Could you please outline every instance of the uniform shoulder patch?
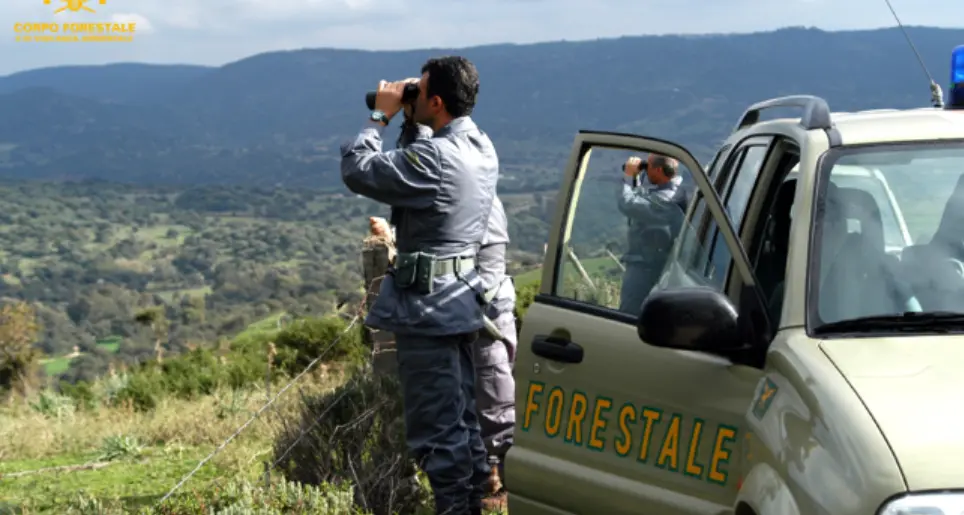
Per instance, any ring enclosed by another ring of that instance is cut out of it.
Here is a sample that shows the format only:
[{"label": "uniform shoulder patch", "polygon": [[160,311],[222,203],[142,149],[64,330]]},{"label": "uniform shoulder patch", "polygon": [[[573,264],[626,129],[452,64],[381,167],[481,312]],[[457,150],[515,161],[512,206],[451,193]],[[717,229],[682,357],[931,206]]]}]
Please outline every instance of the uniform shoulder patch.
[{"label": "uniform shoulder patch", "polygon": [[752,412],[757,419],[762,419],[769,409],[779,389],[775,382],[769,377],[765,377],[761,385],[753,403]]},{"label": "uniform shoulder patch", "polygon": [[403,154],[410,163],[417,167],[421,167],[422,165],[417,153],[410,149],[403,150]]}]

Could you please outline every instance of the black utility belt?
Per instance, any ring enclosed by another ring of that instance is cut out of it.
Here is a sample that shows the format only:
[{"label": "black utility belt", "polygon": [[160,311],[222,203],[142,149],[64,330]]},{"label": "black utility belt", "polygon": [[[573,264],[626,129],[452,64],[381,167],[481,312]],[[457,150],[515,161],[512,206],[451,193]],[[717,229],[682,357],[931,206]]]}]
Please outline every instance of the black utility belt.
[{"label": "black utility belt", "polygon": [[464,273],[474,269],[476,265],[475,257],[461,257],[438,259],[435,255],[422,252],[414,252],[412,253],[399,253],[396,257],[393,268],[392,273],[396,287],[403,289],[413,288],[420,294],[431,294],[433,290],[433,279],[440,276],[453,274],[459,277]]}]

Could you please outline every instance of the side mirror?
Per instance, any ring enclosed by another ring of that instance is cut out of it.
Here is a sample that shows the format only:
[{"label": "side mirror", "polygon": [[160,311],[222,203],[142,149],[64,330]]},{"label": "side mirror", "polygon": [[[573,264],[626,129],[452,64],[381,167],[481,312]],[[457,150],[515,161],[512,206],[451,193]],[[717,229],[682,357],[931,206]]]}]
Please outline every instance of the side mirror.
[{"label": "side mirror", "polygon": [[747,346],[739,322],[739,314],[727,297],[714,289],[703,287],[686,287],[652,292],[643,304],[637,325],[638,336],[645,343],[659,347],[706,352],[719,355],[745,350]]}]

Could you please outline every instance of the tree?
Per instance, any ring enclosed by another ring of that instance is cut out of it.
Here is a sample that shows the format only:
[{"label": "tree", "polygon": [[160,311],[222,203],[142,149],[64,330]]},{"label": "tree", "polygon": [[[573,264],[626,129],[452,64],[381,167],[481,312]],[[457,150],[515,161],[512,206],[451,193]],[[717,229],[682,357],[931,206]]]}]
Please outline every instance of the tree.
[{"label": "tree", "polygon": [[39,362],[42,353],[33,347],[40,331],[40,326],[36,318],[36,313],[32,306],[24,302],[19,302],[5,305],[0,309],[0,389],[17,391],[21,394],[25,395],[36,379]]},{"label": "tree", "polygon": [[135,321],[145,326],[149,326],[154,335],[155,341],[154,349],[156,358],[159,363],[163,361],[164,346],[162,342],[167,338],[170,324],[164,312],[164,307],[157,306],[139,311],[135,316]]}]

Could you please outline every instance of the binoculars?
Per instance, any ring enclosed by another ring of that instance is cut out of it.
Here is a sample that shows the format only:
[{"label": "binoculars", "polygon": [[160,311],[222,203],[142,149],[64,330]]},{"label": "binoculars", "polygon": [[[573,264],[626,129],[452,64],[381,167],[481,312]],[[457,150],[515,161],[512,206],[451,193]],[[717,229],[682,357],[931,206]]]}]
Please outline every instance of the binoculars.
[{"label": "binoculars", "polygon": [[[643,161],[641,162],[640,167],[640,172],[643,173],[647,171],[648,169],[648,161]],[[626,170],[626,165],[624,162],[621,168],[624,173]]]},{"label": "binoculars", "polygon": [[[417,99],[419,92],[419,84],[410,83],[405,85],[402,96],[402,104],[411,104]],[[373,110],[375,107],[375,102],[377,93],[374,91],[370,91],[366,93],[366,104],[369,110]]]}]

